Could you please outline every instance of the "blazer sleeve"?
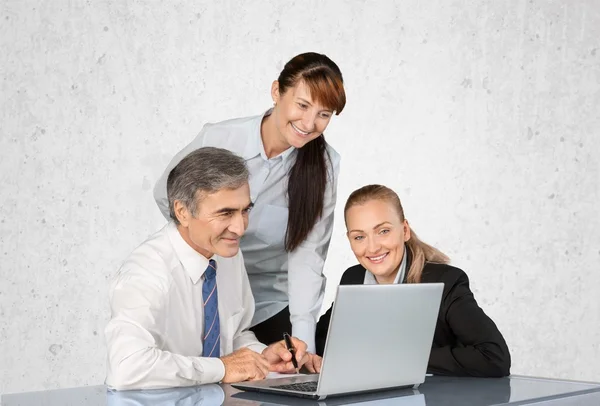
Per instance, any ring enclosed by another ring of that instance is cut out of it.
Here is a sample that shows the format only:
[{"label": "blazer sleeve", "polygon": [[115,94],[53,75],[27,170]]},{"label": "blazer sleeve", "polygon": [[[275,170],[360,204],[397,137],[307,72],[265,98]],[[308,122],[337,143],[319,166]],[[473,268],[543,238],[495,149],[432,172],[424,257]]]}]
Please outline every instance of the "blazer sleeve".
[{"label": "blazer sleeve", "polygon": [[511,359],[508,347],[502,335],[495,324],[478,305],[470,289],[467,275],[461,271],[460,275],[444,299],[441,311],[445,311],[444,318],[449,328],[456,337],[456,344],[439,347],[433,347],[430,356],[428,371],[430,373],[445,375],[487,377],[502,377],[510,374]]},{"label": "blazer sleeve", "polygon": [[333,302],[331,307],[322,315],[317,324],[316,329],[315,338],[316,354],[322,357],[324,352],[325,345],[333,307]]}]

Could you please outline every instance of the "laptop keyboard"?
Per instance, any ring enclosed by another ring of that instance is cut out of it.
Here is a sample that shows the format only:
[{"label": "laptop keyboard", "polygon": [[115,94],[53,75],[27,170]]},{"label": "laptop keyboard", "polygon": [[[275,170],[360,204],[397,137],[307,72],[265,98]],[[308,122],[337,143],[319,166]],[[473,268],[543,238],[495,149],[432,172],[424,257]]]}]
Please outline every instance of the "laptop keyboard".
[{"label": "laptop keyboard", "polygon": [[317,384],[319,384],[315,381],[310,381],[312,382],[297,383],[293,384],[281,385],[270,386],[273,388],[289,390],[304,392],[316,392],[317,390]]}]

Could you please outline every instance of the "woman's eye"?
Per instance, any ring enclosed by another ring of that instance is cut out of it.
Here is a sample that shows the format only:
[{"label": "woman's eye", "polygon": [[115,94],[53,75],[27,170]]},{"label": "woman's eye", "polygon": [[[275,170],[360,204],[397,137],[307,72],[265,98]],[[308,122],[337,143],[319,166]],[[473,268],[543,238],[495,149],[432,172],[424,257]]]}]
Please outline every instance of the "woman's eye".
[{"label": "woman's eye", "polygon": [[355,235],[354,240],[359,241],[363,239],[363,236],[356,236]]},{"label": "woman's eye", "polygon": [[380,231],[380,234],[385,234],[389,233],[390,230],[386,229],[384,229]]},{"label": "woman's eye", "polygon": [[298,103],[298,106],[303,109],[306,109],[308,106],[307,105],[302,103]]}]

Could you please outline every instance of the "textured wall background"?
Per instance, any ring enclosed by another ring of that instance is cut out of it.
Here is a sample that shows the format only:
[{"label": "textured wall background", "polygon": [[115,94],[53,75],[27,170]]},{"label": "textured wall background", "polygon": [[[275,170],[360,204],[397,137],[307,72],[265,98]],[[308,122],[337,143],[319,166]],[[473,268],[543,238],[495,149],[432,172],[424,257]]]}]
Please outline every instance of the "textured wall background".
[{"label": "textured wall background", "polygon": [[107,281],[130,251],[164,223],[152,199],[151,188],[171,156],[192,139],[205,122],[260,113],[270,105],[269,88],[285,61],[307,49],[326,53],[339,64],[346,78],[348,98],[347,109],[331,124],[326,136],[343,156],[336,225],[327,266],[329,301],[343,269],[355,263],[344,235],[341,208],[351,190],[373,181],[394,187],[403,200],[407,216],[422,238],[446,251],[470,275],[477,299],[502,329],[513,353],[513,373],[600,381],[600,215],[600,136],[600,7],[597,1],[472,0],[394,1],[177,1],[1,1],[0,17],[0,271],[0,389],[2,393],[103,383],[105,352],[102,331],[108,316]]}]

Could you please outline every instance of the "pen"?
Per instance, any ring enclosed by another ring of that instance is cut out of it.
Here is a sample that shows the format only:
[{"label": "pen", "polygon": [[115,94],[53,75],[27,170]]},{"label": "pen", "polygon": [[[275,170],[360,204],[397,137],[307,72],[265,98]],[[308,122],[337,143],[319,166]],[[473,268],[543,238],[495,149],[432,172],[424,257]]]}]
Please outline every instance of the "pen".
[{"label": "pen", "polygon": [[284,333],[283,335],[285,343],[287,349],[292,355],[292,363],[296,371],[296,373],[299,373],[298,362],[297,364],[296,355],[296,351],[292,343],[291,337],[288,333]]}]

